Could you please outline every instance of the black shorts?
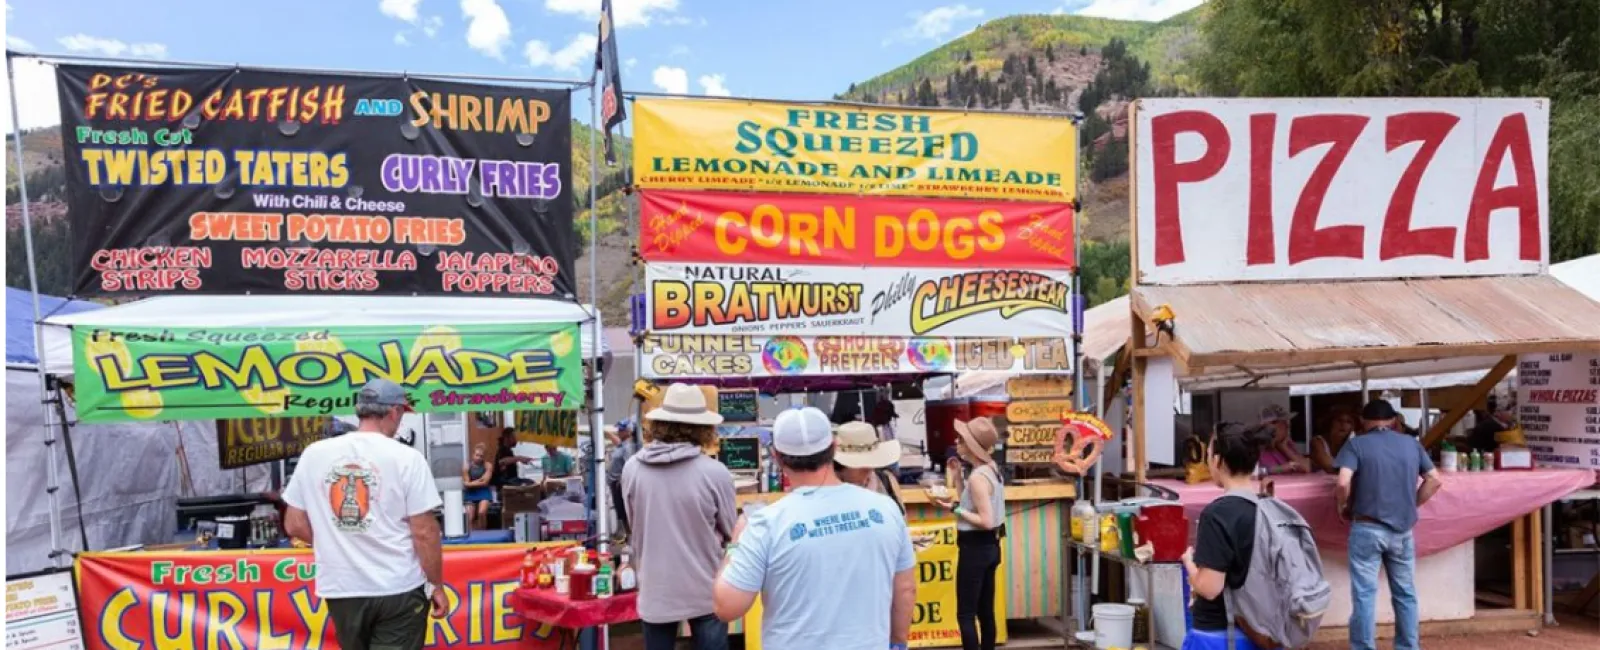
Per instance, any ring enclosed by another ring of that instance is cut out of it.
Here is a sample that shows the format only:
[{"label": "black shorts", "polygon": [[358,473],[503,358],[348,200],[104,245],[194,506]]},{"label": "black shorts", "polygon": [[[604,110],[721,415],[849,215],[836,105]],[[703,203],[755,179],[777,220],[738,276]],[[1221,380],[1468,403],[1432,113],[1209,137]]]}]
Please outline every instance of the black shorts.
[{"label": "black shorts", "polygon": [[420,587],[414,590],[390,596],[339,598],[326,599],[335,633],[342,650],[422,650],[432,603]]}]

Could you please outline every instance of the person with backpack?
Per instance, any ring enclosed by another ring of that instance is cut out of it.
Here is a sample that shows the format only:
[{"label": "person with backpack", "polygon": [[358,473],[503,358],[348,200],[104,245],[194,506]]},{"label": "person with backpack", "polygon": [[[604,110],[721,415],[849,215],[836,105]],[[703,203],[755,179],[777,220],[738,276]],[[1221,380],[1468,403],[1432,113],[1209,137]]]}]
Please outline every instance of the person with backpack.
[{"label": "person with backpack", "polygon": [[1182,559],[1193,596],[1191,611],[1192,623],[1182,646],[1183,650],[1266,650],[1303,647],[1310,642],[1331,599],[1331,588],[1323,578],[1320,558],[1306,522],[1287,504],[1269,496],[1259,496],[1252,481],[1264,449],[1271,445],[1275,434],[1268,425],[1249,427],[1233,421],[1220,424],[1206,451],[1206,460],[1213,482],[1227,491],[1204,509],[1197,526],[1195,546],[1188,549]]},{"label": "person with backpack", "polygon": [[1349,440],[1335,460],[1338,470],[1337,505],[1341,518],[1352,522],[1348,546],[1352,604],[1349,632],[1352,650],[1375,649],[1377,580],[1380,564],[1387,574],[1395,619],[1395,650],[1416,650],[1419,646],[1419,614],[1414,580],[1415,546],[1413,530],[1418,518],[1418,509],[1436,494],[1443,485],[1438,472],[1417,438],[1394,430],[1397,413],[1389,402],[1381,399],[1368,403],[1361,414],[1369,433]]}]

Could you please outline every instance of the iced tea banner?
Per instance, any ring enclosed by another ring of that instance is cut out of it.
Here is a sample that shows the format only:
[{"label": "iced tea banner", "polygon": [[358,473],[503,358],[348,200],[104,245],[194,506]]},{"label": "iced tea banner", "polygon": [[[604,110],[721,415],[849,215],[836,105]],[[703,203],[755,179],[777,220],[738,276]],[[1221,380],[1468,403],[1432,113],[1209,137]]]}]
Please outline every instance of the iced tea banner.
[{"label": "iced tea banner", "polygon": [[1076,128],[1068,118],[1046,116],[687,98],[651,99],[636,101],[634,161],[639,187],[658,188],[941,197],[1071,203],[1076,197]]},{"label": "iced tea banner", "polygon": [[371,326],[332,328],[123,328],[73,327],[76,413],[85,422],[302,416],[353,413],[355,392],[373,378],[387,378],[407,389],[418,412],[455,412],[500,410],[577,409],[582,403],[582,372],[577,325],[569,323],[436,326]]},{"label": "iced tea banner", "polygon": [[829,195],[766,194],[643,190],[639,250],[644,259],[654,262],[691,262],[1011,269],[1066,269],[1074,265],[1073,207],[1065,204]]},{"label": "iced tea banner", "polygon": [[[143,648],[183,648],[191,650],[265,650],[283,648],[334,650],[338,647],[325,603],[314,595],[315,566],[310,549],[293,551],[257,551],[86,553],[77,557],[78,598],[88,650],[137,650]],[[429,619],[425,642],[427,648],[470,647],[497,650],[541,650],[560,647],[555,629],[525,622],[514,610],[514,597],[524,546],[445,548],[443,565],[446,593],[452,606],[444,618]]]},{"label": "iced tea banner", "polygon": [[910,374],[948,374],[974,370],[985,370],[1015,373],[1067,374],[1073,371],[1072,351],[1067,337],[1019,337],[997,336],[973,338],[870,336],[824,336],[678,335],[650,333],[642,341],[643,376],[652,379],[671,379],[737,377],[765,378]]}]

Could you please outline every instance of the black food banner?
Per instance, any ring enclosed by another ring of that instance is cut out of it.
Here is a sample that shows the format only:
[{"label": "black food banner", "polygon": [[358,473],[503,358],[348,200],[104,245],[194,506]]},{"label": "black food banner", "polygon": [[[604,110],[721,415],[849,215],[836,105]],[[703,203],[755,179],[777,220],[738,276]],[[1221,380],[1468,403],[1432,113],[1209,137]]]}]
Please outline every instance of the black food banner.
[{"label": "black food banner", "polygon": [[242,69],[117,68],[62,65],[58,70],[77,294],[106,295],[275,293],[480,295],[567,298],[574,288],[570,91],[458,83],[413,78],[291,73]]}]

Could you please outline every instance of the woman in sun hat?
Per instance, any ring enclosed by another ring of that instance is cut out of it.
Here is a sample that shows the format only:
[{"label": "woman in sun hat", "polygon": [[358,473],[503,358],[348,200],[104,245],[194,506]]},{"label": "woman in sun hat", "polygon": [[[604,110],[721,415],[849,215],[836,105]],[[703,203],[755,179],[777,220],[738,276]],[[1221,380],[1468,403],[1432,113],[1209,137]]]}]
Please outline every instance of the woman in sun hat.
[{"label": "woman in sun hat", "polygon": [[[937,504],[952,511],[956,518],[958,555],[956,582],[957,619],[964,650],[994,650],[996,639],[995,602],[996,574],[1001,558],[999,541],[1005,534],[1004,487],[991,453],[999,437],[996,427],[988,417],[978,417],[967,422],[955,421],[954,426],[958,435],[957,456],[947,463],[947,473],[956,483],[949,488],[959,495],[959,501],[935,500]],[[968,468],[964,478],[960,470],[963,464]]]},{"label": "woman in sun hat", "polygon": [[834,459],[836,471],[842,480],[885,495],[893,499],[904,514],[905,508],[899,492],[898,481],[888,469],[900,460],[901,452],[900,443],[895,440],[881,440],[874,426],[865,422],[855,421],[840,426],[836,434],[837,447]]}]

